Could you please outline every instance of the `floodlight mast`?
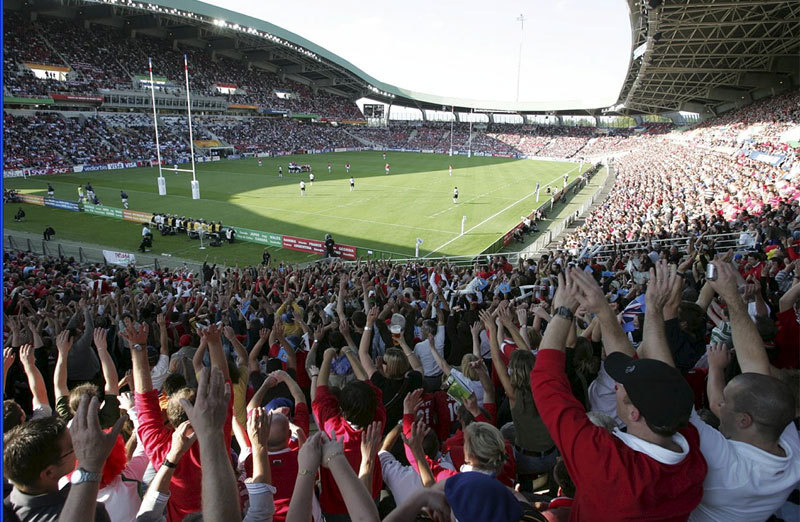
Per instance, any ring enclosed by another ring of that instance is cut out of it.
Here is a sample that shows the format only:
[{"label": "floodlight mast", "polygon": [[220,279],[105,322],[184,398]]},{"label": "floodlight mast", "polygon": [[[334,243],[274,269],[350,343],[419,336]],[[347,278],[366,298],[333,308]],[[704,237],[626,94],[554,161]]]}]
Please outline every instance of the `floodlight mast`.
[{"label": "floodlight mast", "polygon": [[166,186],[162,171],[162,162],[160,152],[159,137],[157,121],[157,116],[154,89],[154,82],[152,66],[152,58],[148,58],[151,92],[151,96],[153,108],[153,112],[155,136],[155,140],[157,155],[159,177],[158,178],[158,185],[159,195],[166,195]]},{"label": "floodlight mast", "polygon": [[518,61],[517,89],[516,94],[516,101],[519,102],[520,79],[521,65],[521,60],[523,47],[524,33],[524,23],[526,19],[522,13],[516,19],[521,25],[521,31],[519,52]]}]

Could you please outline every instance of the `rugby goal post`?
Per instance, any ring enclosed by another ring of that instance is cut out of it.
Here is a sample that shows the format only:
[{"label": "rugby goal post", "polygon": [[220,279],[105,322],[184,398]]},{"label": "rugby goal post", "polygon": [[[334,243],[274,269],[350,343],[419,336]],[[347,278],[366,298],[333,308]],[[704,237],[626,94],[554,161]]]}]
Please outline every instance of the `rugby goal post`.
[{"label": "rugby goal post", "polygon": [[[191,168],[189,169],[178,168],[176,164],[172,171],[175,172],[189,172],[193,175],[190,183],[192,199],[200,199],[199,181],[196,178],[196,171],[194,151],[193,134],[188,67],[188,57],[184,54],[184,62],[186,93],[188,126],[190,150]],[[166,181],[163,175],[163,164],[160,152],[159,134],[157,118],[157,114],[152,63],[152,58],[148,58],[153,116],[155,139],[158,167],[158,193],[162,196],[167,194],[166,187]]]}]

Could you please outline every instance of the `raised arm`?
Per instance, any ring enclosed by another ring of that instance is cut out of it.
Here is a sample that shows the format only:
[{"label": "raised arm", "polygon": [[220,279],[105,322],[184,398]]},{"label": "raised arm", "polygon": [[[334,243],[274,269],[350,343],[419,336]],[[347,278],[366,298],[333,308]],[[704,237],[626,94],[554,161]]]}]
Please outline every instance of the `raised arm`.
[{"label": "raised arm", "polygon": [[240,362],[239,365],[241,366],[247,364],[249,360],[247,350],[237,338],[234,331],[232,327],[226,325],[223,329],[224,334],[231,344],[238,357]]},{"label": "raised arm", "polygon": [[655,267],[650,269],[650,276],[646,296],[646,308],[643,332],[643,341],[639,349],[639,355],[643,358],[657,359],[674,367],[675,363],[667,341],[664,323],[668,308],[671,312],[679,306],[682,284],[682,278],[663,260],[657,263]]},{"label": "raised arm", "polygon": [[748,313],[747,308],[738,292],[737,273],[730,263],[719,261],[714,261],[717,271],[717,279],[709,283],[726,302],[732,330],[733,343],[737,356],[737,360],[743,373],[751,372],[770,375],[770,365],[764,345],[755,325]]},{"label": "raised arm", "polygon": [[228,365],[223,349],[221,339],[221,335],[216,323],[212,323],[206,330],[206,335],[208,346],[211,368],[216,367],[220,369],[225,379],[226,380],[230,380]]},{"label": "raised arm", "polygon": [[166,321],[164,313],[159,313],[157,316],[157,322],[159,326],[160,338],[160,354],[163,355],[169,356],[169,339],[167,331]]},{"label": "raised arm", "polygon": [[198,348],[193,356],[192,361],[193,366],[196,376],[204,367],[204,363],[203,361],[208,344],[207,341],[205,330],[199,330],[200,342]]},{"label": "raised arm", "polygon": [[69,390],[67,384],[67,358],[72,345],[72,339],[68,329],[64,329],[56,338],[56,344],[58,352],[58,356],[54,372],[54,389],[56,401],[61,397],[65,397],[69,395]]},{"label": "raised arm", "polygon": [[[606,300],[602,291],[595,280],[590,276],[581,270],[570,270],[570,276],[572,283],[568,282],[570,293],[577,292],[576,296],[578,300],[585,308],[599,317],[604,347],[607,354],[618,351],[634,357],[635,352],[631,343],[617,320],[616,316]],[[549,324],[542,342],[542,347],[550,348],[545,342],[550,325]],[[554,299],[554,309],[558,309]]]},{"label": "raised arm", "polygon": [[134,385],[137,393],[142,394],[152,391],[153,389],[151,374],[147,358],[146,345],[148,336],[149,328],[146,323],[139,325],[135,323],[121,332],[121,337],[127,341],[130,348],[131,357],[133,365]]},{"label": "raised arm", "polygon": [[323,357],[322,367],[321,365],[317,379],[317,386],[327,386],[332,361],[335,356],[337,352],[335,348],[329,348],[324,351]]},{"label": "raised arm", "polygon": [[375,373],[376,369],[370,354],[370,349],[374,325],[378,314],[378,310],[376,306],[369,309],[367,315],[366,324],[361,339],[358,351],[359,359],[367,376],[370,377]]},{"label": "raised arm", "polygon": [[430,352],[434,359],[437,365],[442,371],[445,375],[449,376],[451,372],[452,368],[447,362],[439,353],[435,346],[435,338],[433,334],[429,332],[428,337],[428,345]]},{"label": "raised arm", "polygon": [[[200,452],[200,458],[203,465],[202,494],[202,509],[204,517],[210,520],[227,521],[242,520],[235,477],[225,442],[224,428],[230,406],[232,392],[226,376],[219,366],[215,365],[209,370],[203,370],[198,377],[198,386],[196,399],[194,405],[185,399],[181,399],[181,403],[197,436]],[[216,332],[217,341],[220,333]]]},{"label": "raised arm", "polygon": [[399,339],[399,343],[403,351],[407,358],[412,369],[421,373],[423,373],[423,367],[421,361],[419,357],[411,348],[406,341],[404,336],[401,332]]},{"label": "raised arm", "polygon": [[107,347],[107,330],[102,328],[95,328],[93,332],[93,337],[94,343],[97,349],[98,357],[100,361],[105,384],[104,391],[105,395],[119,395],[119,382],[117,370],[112,358],[109,353]]},{"label": "raised arm", "polygon": [[794,280],[795,282],[791,288],[780,298],[779,303],[779,312],[783,312],[792,308],[796,302],[800,299],[800,280],[798,280],[797,273]]},{"label": "raised arm", "polygon": [[339,328],[347,343],[347,347],[343,348],[343,353],[347,358],[357,379],[363,381],[367,380],[369,377],[363,366],[362,366],[353,340],[351,334],[350,329],[346,322],[339,322]]},{"label": "raised arm", "polygon": [[507,367],[501,356],[498,340],[498,331],[495,320],[488,311],[483,310],[478,314],[488,334],[489,338],[492,362],[496,373],[510,402],[513,404],[516,398],[514,389],[508,375]]},{"label": "raised arm", "polygon": [[712,412],[719,417],[721,416],[720,405],[724,401],[723,392],[726,384],[724,372],[731,360],[731,353],[727,345],[720,343],[715,343],[708,347],[708,359],[709,369],[707,383],[707,393],[709,405]]},{"label": "raised arm", "polygon": [[504,327],[511,335],[514,342],[518,348],[530,351],[530,348],[527,341],[520,333],[520,331],[513,322],[511,310],[506,307],[499,315]]},{"label": "raised arm", "polygon": [[20,359],[27,378],[28,385],[33,396],[32,405],[34,410],[45,407],[50,407],[44,380],[41,373],[35,364],[34,349],[32,345],[28,344],[20,347]]},{"label": "raised arm", "polygon": [[251,373],[260,371],[259,358],[262,348],[267,341],[271,333],[270,329],[264,328],[259,329],[259,338],[248,355],[248,368]]},{"label": "raised arm", "polygon": [[[159,468],[153,480],[150,484],[143,498],[137,516],[151,520],[156,520],[161,517],[170,495],[169,487],[176,468],[171,466],[166,466],[162,464]],[[189,421],[185,421],[173,431],[170,449],[165,460],[173,464],[177,465],[182,457],[196,441],[196,436],[191,427]]]}]

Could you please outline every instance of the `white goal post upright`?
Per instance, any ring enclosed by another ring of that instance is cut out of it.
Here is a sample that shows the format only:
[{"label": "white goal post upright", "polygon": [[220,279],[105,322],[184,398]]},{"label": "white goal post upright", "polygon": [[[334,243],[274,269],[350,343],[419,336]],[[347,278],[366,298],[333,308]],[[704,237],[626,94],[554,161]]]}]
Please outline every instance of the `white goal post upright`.
[{"label": "white goal post upright", "polygon": [[148,58],[150,80],[151,92],[151,96],[153,111],[156,150],[157,154],[158,170],[159,175],[157,179],[159,195],[166,195],[166,185],[162,170],[162,162],[160,153],[160,149],[156,107],[154,89],[154,83],[152,67],[152,58]]},{"label": "white goal post upright", "polygon": [[195,199],[200,199],[199,183],[196,178],[195,161],[193,145],[193,135],[191,109],[188,68],[188,57],[185,53],[184,57],[186,90],[187,100],[187,110],[189,131],[191,166],[192,178],[191,184],[192,198]]}]

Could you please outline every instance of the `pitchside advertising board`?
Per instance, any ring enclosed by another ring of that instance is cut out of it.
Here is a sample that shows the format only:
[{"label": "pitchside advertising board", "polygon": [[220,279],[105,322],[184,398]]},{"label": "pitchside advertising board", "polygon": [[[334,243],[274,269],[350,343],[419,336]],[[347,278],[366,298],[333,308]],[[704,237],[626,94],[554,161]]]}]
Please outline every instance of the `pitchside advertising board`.
[{"label": "pitchside advertising board", "polygon": [[59,208],[60,209],[78,212],[80,211],[80,207],[78,203],[74,201],[63,200],[55,198],[49,197],[44,197],[44,205],[47,207]]},{"label": "pitchside advertising board", "polygon": [[[325,255],[325,249],[324,242],[316,240],[293,237],[294,236],[282,236],[283,242],[282,247],[287,249],[304,252],[312,253],[320,255]],[[347,245],[340,245],[336,244],[334,248],[335,253],[343,259],[352,260],[356,260],[356,247]]]},{"label": "pitchside advertising board", "polygon": [[118,208],[110,207],[102,205],[93,205],[89,204],[84,206],[84,211],[90,214],[106,217],[109,217],[119,219],[123,219],[123,210]]},{"label": "pitchside advertising board", "polygon": [[232,227],[236,233],[236,239],[270,246],[281,247],[282,243],[281,236],[277,234],[238,227]]}]

